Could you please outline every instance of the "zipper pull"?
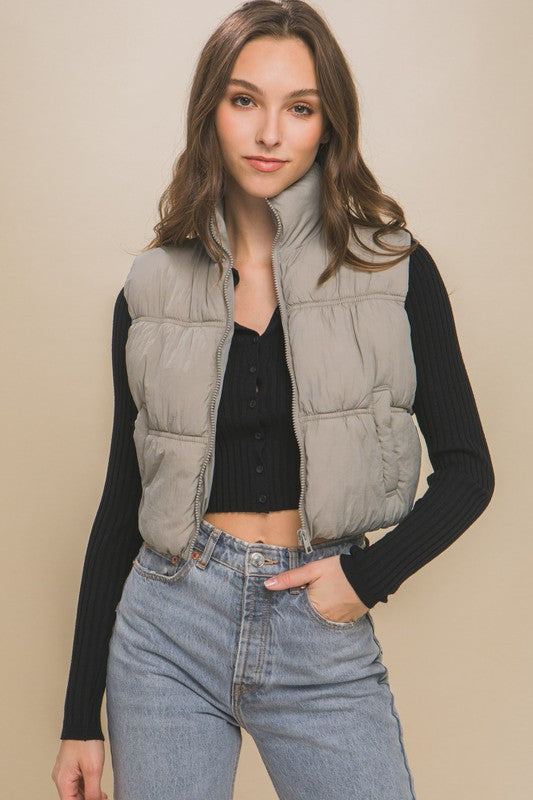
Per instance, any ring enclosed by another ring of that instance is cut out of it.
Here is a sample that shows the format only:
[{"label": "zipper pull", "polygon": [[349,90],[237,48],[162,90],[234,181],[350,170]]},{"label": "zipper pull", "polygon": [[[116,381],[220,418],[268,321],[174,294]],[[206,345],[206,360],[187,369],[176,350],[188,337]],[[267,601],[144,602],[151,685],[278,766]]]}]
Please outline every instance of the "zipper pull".
[{"label": "zipper pull", "polygon": [[298,529],[297,534],[299,543],[305,548],[305,552],[308,553],[314,552],[314,551],[309,538],[309,533],[304,529]]}]

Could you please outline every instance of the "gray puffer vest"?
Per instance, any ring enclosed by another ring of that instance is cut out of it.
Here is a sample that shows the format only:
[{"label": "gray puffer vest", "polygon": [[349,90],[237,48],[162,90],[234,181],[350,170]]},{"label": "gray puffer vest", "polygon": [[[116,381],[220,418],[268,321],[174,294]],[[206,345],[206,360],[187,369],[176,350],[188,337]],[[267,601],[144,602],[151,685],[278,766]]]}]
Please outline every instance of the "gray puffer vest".
[{"label": "gray puffer vest", "polygon": [[[322,232],[320,198],[322,168],[316,161],[305,174],[275,197],[265,198],[278,226],[272,249],[272,265],[285,342],[286,357],[293,387],[292,404],[293,423],[300,451],[300,541],[310,553],[313,538],[334,539],[387,527],[399,522],[412,508],[420,474],[421,443],[412,417],[416,380],[409,321],[404,306],[408,286],[409,256],[391,268],[371,273],[345,266],[320,289],[315,286],[329,259]],[[214,447],[220,394],[234,327],[234,291],[231,268],[233,264],[224,217],[222,196],[210,221],[210,233],[226,250],[223,279],[218,282],[219,268],[198,238],[180,245],[157,247],[136,256],[125,281],[124,292],[132,320],[125,349],[129,386],[138,411],[133,432],[142,483],[138,525],[142,537],[162,552],[189,556],[209,499],[214,467]],[[350,248],[375,263],[386,261],[391,255],[372,256],[351,237]],[[387,241],[407,246],[411,240],[408,231],[387,233]],[[370,229],[359,228],[358,236],[374,250]],[[215,217],[221,237],[215,232]]]}]

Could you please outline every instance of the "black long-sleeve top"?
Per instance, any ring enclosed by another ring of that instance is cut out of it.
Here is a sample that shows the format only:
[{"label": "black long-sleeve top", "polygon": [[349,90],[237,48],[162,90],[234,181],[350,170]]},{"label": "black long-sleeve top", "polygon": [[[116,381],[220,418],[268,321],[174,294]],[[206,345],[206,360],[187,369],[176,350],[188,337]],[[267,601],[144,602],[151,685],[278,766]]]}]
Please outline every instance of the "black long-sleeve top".
[{"label": "black long-sleeve top", "polygon": [[[413,409],[434,471],[427,478],[428,488],[398,525],[364,550],[354,546],[351,554],[340,555],[343,572],[364,604],[369,608],[388,599],[406,579],[451,545],[485,509],[494,491],[494,474],[489,451],[458,341],[451,305],[441,276],[429,252],[420,244],[410,257],[408,293],[404,304],[409,318],[417,382]],[[125,346],[131,321],[122,288],[115,302],[112,337],[112,362],[115,405],[108,467],[101,499],[90,533],[81,580],[61,739],[104,739],[100,718],[105,683],[109,641],[115,618],[115,610],[132,563],[143,541],[137,524],[141,485],[132,433],[137,410],[130,393],[125,362]],[[298,462],[289,411],[279,403],[291,388],[280,342],[282,333],[279,315],[275,311],[263,336],[236,323],[227,370],[220,401],[213,482],[209,510],[272,510],[276,508],[297,508],[299,491]],[[239,439],[236,410],[245,398],[248,435]],[[250,404],[250,379],[260,390],[260,406]],[[224,468],[216,471],[217,457]],[[284,459],[278,459],[284,445]],[[286,475],[273,474],[285,469]]]}]

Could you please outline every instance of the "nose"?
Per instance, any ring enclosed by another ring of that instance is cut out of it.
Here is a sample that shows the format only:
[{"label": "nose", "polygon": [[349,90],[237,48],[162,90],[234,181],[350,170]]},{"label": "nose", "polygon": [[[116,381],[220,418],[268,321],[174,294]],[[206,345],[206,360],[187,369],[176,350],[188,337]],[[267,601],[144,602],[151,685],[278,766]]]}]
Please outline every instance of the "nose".
[{"label": "nose", "polygon": [[281,137],[280,134],[280,126],[274,111],[271,115],[267,117],[258,136],[258,141],[263,143],[270,149],[280,142]]}]

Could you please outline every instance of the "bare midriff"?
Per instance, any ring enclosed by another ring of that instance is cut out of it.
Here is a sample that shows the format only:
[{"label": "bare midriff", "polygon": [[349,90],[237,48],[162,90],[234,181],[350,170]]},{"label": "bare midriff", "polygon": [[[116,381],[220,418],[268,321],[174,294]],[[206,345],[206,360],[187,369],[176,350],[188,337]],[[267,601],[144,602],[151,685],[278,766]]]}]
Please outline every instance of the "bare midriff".
[{"label": "bare midriff", "polygon": [[[210,512],[203,515],[206,521],[237,538],[256,543],[260,542],[283,547],[299,547],[297,532],[300,527],[300,517],[298,509],[289,509],[265,513],[245,512]],[[325,542],[325,538],[313,539],[313,543]]]}]

